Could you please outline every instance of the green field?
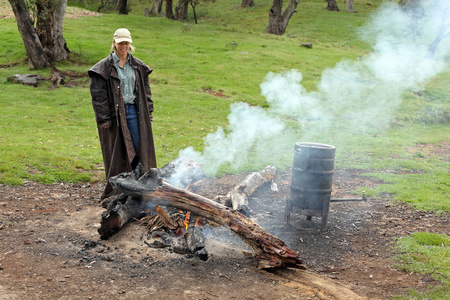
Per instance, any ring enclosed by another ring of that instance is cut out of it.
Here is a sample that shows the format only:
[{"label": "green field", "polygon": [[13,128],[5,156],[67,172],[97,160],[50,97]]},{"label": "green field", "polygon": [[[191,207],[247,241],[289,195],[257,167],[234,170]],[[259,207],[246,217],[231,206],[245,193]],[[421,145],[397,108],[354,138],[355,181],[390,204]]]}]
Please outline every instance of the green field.
[{"label": "green field", "polygon": [[[390,1],[372,0],[355,1],[356,14],[326,11],[324,0],[302,0],[282,37],[265,33],[271,1],[261,0],[252,8],[240,8],[240,1],[201,2],[196,8],[198,24],[194,23],[191,9],[187,21],[173,21],[160,17],[144,17],[144,9],[151,4],[145,1],[129,1],[132,10],[129,15],[105,13],[95,17],[72,18],[68,13],[64,25],[64,36],[71,51],[69,60],[55,64],[61,70],[86,74],[90,67],[109,53],[113,33],[117,28],[126,27],[131,31],[137,56],[155,70],[150,77],[155,105],[153,129],[159,168],[182,154],[200,162],[209,176],[258,170],[269,164],[284,169],[292,166],[293,149],[296,142],[317,142],[336,146],[336,167],[342,169],[364,169],[367,176],[381,179],[384,183],[375,188],[361,187],[369,196],[385,193],[392,194],[394,200],[407,203],[420,210],[446,214],[450,212],[449,163],[448,152],[450,136],[450,37],[442,41],[433,59],[424,59],[424,52],[434,37],[434,30],[421,30],[437,24],[428,20],[410,19]],[[52,75],[49,69],[29,71],[25,51],[14,18],[0,18],[3,41],[0,53],[1,122],[0,127],[0,184],[21,185],[26,179],[43,183],[93,181],[104,180],[102,159],[89,92],[89,79],[84,77],[74,80],[69,87],[53,87],[49,81],[42,81],[38,88],[12,83],[10,79],[14,74],[37,73],[48,79]],[[442,267],[448,271],[450,263],[446,241]],[[97,9],[92,3],[73,1],[72,6]],[[302,43],[312,43],[312,48],[301,47]],[[439,278],[448,284],[448,279]]]}]

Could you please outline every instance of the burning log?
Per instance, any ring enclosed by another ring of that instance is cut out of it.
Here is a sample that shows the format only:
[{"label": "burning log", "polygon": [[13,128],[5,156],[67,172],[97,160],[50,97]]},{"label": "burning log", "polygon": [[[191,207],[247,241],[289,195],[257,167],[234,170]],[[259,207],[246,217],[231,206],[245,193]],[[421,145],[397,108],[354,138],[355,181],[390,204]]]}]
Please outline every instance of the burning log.
[{"label": "burning log", "polygon": [[277,173],[277,169],[272,166],[267,166],[263,171],[259,172],[254,172],[250,174],[239,184],[228,193],[226,197],[230,199],[232,204],[233,209],[237,210],[244,214],[244,215],[249,216],[248,199],[257,189],[267,182],[272,181]]},{"label": "burning log", "polygon": [[305,269],[303,260],[300,259],[297,253],[288,248],[282,240],[272,235],[244,215],[234,210],[222,205],[202,196],[173,186],[163,179],[158,169],[152,169],[137,180],[134,173],[124,173],[111,178],[110,181],[114,188],[134,198],[140,198],[143,203],[150,202],[154,204],[175,207],[180,209],[189,211],[199,216],[204,217],[221,225],[226,225],[248,245],[253,250],[253,254],[261,269],[269,268],[286,267]]},{"label": "burning log", "polygon": [[[121,194],[112,199],[107,199],[105,205],[107,210],[102,213],[102,217],[98,231],[102,239],[107,239],[117,232],[127,223],[133,219],[140,219],[144,210],[146,209],[146,203],[140,201],[140,197],[132,197],[125,194]],[[167,180],[172,184],[183,188],[191,184],[200,180],[206,176],[200,166],[191,160],[182,157],[174,160],[158,170],[158,174]],[[129,175],[137,178],[141,178],[142,172],[140,165]],[[183,173],[183,177],[179,175]]]},{"label": "burning log", "polygon": [[185,234],[185,238],[187,246],[191,253],[192,253],[196,256],[202,260],[206,261],[208,258],[208,253],[205,247],[204,236],[200,226],[199,227],[197,223],[199,222],[200,218],[191,213],[190,216],[190,220]]},{"label": "burning log", "polygon": [[170,218],[167,214],[160,206],[156,206],[155,208],[159,215],[163,221],[166,227],[172,230],[174,230],[178,228],[179,227],[178,223],[177,223]]}]

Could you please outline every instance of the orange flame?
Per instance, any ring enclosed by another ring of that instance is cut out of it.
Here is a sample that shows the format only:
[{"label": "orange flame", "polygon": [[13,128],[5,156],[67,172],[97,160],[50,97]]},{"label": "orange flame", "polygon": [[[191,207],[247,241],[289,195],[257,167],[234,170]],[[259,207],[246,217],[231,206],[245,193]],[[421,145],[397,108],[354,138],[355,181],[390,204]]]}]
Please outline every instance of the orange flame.
[{"label": "orange flame", "polygon": [[185,229],[186,231],[189,225],[190,213],[191,212],[186,212],[185,221],[184,219],[183,223],[185,227]]}]

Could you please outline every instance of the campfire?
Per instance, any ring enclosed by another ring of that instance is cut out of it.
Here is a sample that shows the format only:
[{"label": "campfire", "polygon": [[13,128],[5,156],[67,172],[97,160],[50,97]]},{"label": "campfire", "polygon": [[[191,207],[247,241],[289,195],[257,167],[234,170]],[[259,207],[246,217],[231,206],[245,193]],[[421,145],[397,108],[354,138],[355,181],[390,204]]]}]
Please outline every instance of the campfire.
[{"label": "campfire", "polygon": [[141,218],[140,224],[146,227],[150,242],[144,241],[148,246],[155,248],[170,248],[171,252],[182,254],[192,254],[204,261],[208,260],[208,253],[205,246],[203,233],[201,227],[206,221],[201,217],[198,217],[188,211],[184,211],[172,208],[167,208],[171,211],[168,213],[160,206],[156,205],[155,209],[147,211],[145,217]]},{"label": "campfire", "polygon": [[[106,239],[118,231],[130,220],[137,219],[147,228],[150,239],[149,246],[161,248],[169,247],[175,252],[190,253],[204,260],[208,259],[208,254],[205,248],[202,227],[204,223],[208,222],[220,226],[226,226],[253,250],[252,255],[261,269],[290,267],[292,268],[305,269],[304,263],[294,251],[288,248],[282,240],[272,235],[248,217],[248,197],[261,186],[272,181],[277,171],[273,166],[268,166],[262,171],[249,174],[245,180],[237,185],[226,195],[218,195],[212,200],[195,193],[204,181],[205,176],[200,166],[194,162],[184,158],[179,158],[160,169],[152,169],[143,175],[139,167],[132,172],[121,174],[110,179],[111,183],[115,189],[123,194],[106,203],[106,210],[102,215],[101,226],[98,231],[102,239]],[[183,170],[183,176],[179,176],[180,166]],[[272,189],[276,191],[276,185],[272,182]],[[148,211],[148,206],[154,206],[153,210]],[[222,203],[232,204],[227,206]],[[167,211],[161,207],[166,207]]]}]

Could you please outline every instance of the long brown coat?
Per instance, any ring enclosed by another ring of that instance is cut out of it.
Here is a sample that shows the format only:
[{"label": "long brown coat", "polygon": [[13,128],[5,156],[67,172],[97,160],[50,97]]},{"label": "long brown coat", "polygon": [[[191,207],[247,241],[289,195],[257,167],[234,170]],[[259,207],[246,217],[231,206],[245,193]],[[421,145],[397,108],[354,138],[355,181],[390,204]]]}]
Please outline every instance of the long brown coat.
[{"label": "long brown coat", "polygon": [[107,183],[105,190],[101,198],[103,199],[116,194],[109,182],[109,178],[124,172],[130,172],[136,166],[137,160],[141,163],[146,173],[150,168],[156,168],[156,159],[151,122],[152,120],[153,104],[151,90],[148,77],[152,70],[145,63],[129,54],[130,60],[130,65],[134,68],[136,76],[136,96],[135,103],[139,112],[139,137],[138,153],[135,153],[127,125],[123,100],[120,88],[120,81],[111,54],[93,66],[88,72],[91,79],[90,89],[93,107],[97,123],[103,157]]}]

